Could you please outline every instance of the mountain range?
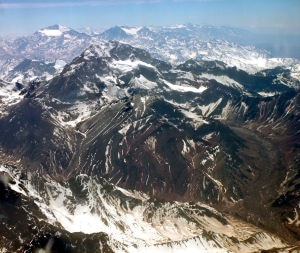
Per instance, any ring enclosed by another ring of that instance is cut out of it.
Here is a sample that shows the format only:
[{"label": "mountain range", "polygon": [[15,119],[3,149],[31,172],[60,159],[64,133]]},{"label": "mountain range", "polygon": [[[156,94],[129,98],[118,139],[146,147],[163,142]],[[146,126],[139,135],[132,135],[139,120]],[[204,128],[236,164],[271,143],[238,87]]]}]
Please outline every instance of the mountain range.
[{"label": "mountain range", "polygon": [[[257,48],[248,43],[254,38],[249,31],[230,27],[201,26],[188,24],[168,27],[136,27],[116,26],[108,29],[100,33],[90,33],[79,32],[73,29],[60,25],[55,25],[41,29],[31,35],[7,39],[5,38],[0,39],[0,58],[1,56],[0,78],[10,82],[15,81],[31,81],[37,77],[45,79],[49,79],[59,72],[66,63],[69,63],[85,49],[90,45],[109,40],[116,40],[140,48],[147,50],[153,57],[176,65],[190,59],[217,60],[224,62],[228,65],[234,67],[253,73],[257,72],[264,69],[274,68],[280,66],[290,69],[295,76],[299,79],[299,73],[300,69],[299,60],[292,58],[275,58],[266,49]],[[45,74],[37,73],[42,70]]]},{"label": "mountain range", "polygon": [[[193,33],[184,43],[187,27],[160,28],[163,33],[142,28],[115,27],[100,34],[86,35],[60,25],[39,30],[32,38],[23,39],[23,53],[11,51],[10,63],[20,61],[19,68],[34,70],[34,78],[15,80],[16,69],[7,71],[11,77],[0,83],[0,177],[1,197],[0,210],[1,232],[0,243],[3,252],[98,252],[225,252],[291,252],[298,250],[299,230],[299,82],[296,59],[271,59],[256,49],[213,38],[197,45],[212,45],[205,58],[199,54],[174,61],[166,61],[166,55],[173,50],[179,56],[182,49],[193,40]],[[230,61],[239,55],[238,62],[248,59],[246,52],[252,52],[275,64],[273,68],[251,62],[245,68]],[[34,50],[34,45],[48,45],[50,54],[42,53],[37,57],[39,46]],[[226,62],[216,54],[227,45],[229,51],[223,51]],[[151,41],[143,46],[148,50],[134,46],[144,40]],[[32,49],[30,59],[21,59]],[[154,36],[167,37],[164,43]],[[151,51],[150,43],[158,43]],[[63,38],[73,36],[68,43]],[[181,41],[179,48],[172,47]],[[75,45],[80,36],[81,44]],[[171,51],[163,51],[164,45]],[[59,41],[66,46],[61,49]],[[81,46],[86,48],[77,53]]]}]

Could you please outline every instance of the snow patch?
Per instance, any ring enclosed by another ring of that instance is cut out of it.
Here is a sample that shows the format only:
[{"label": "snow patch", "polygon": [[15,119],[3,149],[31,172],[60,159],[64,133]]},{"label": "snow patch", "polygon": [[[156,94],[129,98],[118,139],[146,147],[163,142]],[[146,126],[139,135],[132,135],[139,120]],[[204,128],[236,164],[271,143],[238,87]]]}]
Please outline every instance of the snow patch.
[{"label": "snow patch", "polygon": [[201,126],[204,124],[209,124],[209,122],[205,120],[202,116],[197,114],[197,113],[190,111],[182,109],[179,110],[184,114],[184,116],[190,119],[192,119],[192,121],[190,123],[194,128],[196,130]]},{"label": "snow patch", "polygon": [[[28,173],[28,181],[23,184],[25,191],[17,185],[20,181],[15,173],[16,169],[12,170],[0,166],[0,171],[5,171],[17,182],[15,190],[33,199],[36,204],[52,224],[60,223],[62,227],[71,232],[82,232],[88,234],[102,232],[108,234],[109,244],[115,252],[226,252],[253,252],[265,249],[279,248],[287,246],[280,239],[265,232],[249,224],[238,220],[226,218],[226,225],[216,217],[224,217],[213,208],[201,203],[193,204],[174,202],[170,203],[164,202],[157,207],[147,195],[134,191],[128,191],[119,187],[106,187],[104,181],[81,174],[77,176],[77,182],[87,196],[82,198],[80,202],[76,202],[76,198],[67,184],[61,184],[52,180],[48,177],[40,177],[41,182],[37,182],[35,186],[31,184],[33,175]],[[211,178],[219,187],[223,187],[219,181]],[[42,182],[44,187],[36,189]]]},{"label": "snow patch", "polygon": [[300,80],[300,63],[298,63],[291,67],[291,77],[296,78],[294,79]]},{"label": "snow patch", "polygon": [[190,149],[185,140],[182,140],[183,144],[183,147],[181,153],[183,156],[190,152]]},{"label": "snow patch", "polygon": [[[5,185],[3,186],[8,187],[14,191],[19,193],[25,196],[27,196],[27,194],[24,190],[20,185],[22,184],[18,178],[7,168],[3,166],[0,165],[0,181]],[[14,182],[13,184],[11,181],[12,179]]]},{"label": "snow patch", "polygon": [[214,75],[206,73],[204,73],[200,75],[201,78],[205,78],[210,80],[214,80],[226,86],[237,88],[241,90],[243,89],[243,85],[242,85],[234,80],[226,76],[222,75]]},{"label": "snow patch", "polygon": [[156,69],[155,67],[150,64],[147,63],[139,60],[132,60],[128,59],[126,60],[119,60],[113,61],[111,65],[112,69],[115,69],[122,72],[122,73],[131,71],[138,68],[139,64],[140,65],[147,67]]},{"label": "snow patch", "polygon": [[138,88],[149,90],[154,88],[158,86],[157,85],[155,82],[150,81],[147,79],[142,75],[138,76],[140,77],[136,77],[130,82],[134,83],[134,86]]},{"label": "snow patch", "polygon": [[271,97],[276,95],[278,93],[274,92],[258,92],[259,95],[263,97]]},{"label": "snow patch", "polygon": [[78,123],[83,121],[90,117],[92,113],[95,109],[94,109],[96,105],[95,103],[90,103],[92,104],[82,102],[78,102],[66,110],[64,111],[58,111],[56,116],[55,117],[56,120],[63,126],[75,127]]},{"label": "snow patch", "polygon": [[0,83],[0,105],[1,103],[0,110],[0,117],[7,114],[7,108],[13,105],[18,103],[22,100],[24,96],[22,95],[20,95],[20,91],[14,90],[15,85],[13,84],[15,83],[4,83],[4,85],[2,87]]},{"label": "snow patch", "polygon": [[145,143],[148,147],[148,148],[154,152],[155,152],[157,140],[156,139],[154,136],[152,136],[148,137],[145,141]]},{"label": "snow patch", "polygon": [[175,85],[165,80],[162,80],[164,84],[166,84],[170,89],[180,92],[186,92],[201,93],[207,89],[207,87],[201,86],[198,88],[193,87],[189,86],[177,85]]},{"label": "snow patch", "polygon": [[220,116],[216,118],[221,119],[228,119],[226,118],[230,117],[231,112],[232,108],[232,105],[230,101],[228,101],[226,105],[222,110],[222,112]]},{"label": "snow patch", "polygon": [[47,36],[53,37],[57,37],[62,35],[63,33],[62,31],[58,30],[42,29],[44,30],[40,30],[39,32]]},{"label": "snow patch", "polygon": [[118,131],[121,135],[126,136],[126,135],[129,130],[131,126],[131,124],[128,124],[126,125],[121,129]]},{"label": "snow patch", "polygon": [[206,117],[211,115],[217,108],[221,103],[222,102],[222,98],[219,98],[216,102],[208,104],[209,105],[201,105],[203,106],[198,105],[198,108],[201,109],[202,113],[203,116],[207,116]]},{"label": "snow patch", "polygon": [[53,37],[57,37],[62,35],[64,33],[69,31],[71,30],[67,27],[59,25],[57,29],[42,29],[37,32],[39,32],[47,36]]},{"label": "snow patch", "polygon": [[95,58],[104,57],[110,57],[110,50],[112,46],[111,44],[103,43],[98,43],[97,45],[93,45],[84,51],[84,59],[89,60],[90,58],[97,57]]},{"label": "snow patch", "polygon": [[66,63],[65,61],[61,60],[59,60],[59,59],[55,61],[55,63],[54,67],[57,71],[58,72],[60,73],[63,69],[65,67]]},{"label": "snow patch", "polygon": [[134,27],[130,28],[122,27],[120,28],[129,35],[137,35],[137,32],[143,28],[141,27]]}]

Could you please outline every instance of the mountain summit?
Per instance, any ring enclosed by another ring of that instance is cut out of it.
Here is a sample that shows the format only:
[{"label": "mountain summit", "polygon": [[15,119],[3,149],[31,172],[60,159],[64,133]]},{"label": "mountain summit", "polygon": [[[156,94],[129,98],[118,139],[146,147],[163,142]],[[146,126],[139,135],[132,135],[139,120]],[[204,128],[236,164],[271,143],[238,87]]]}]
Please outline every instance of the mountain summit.
[{"label": "mountain summit", "polygon": [[64,34],[65,33],[69,32],[71,29],[67,27],[60,25],[52,25],[54,26],[50,26],[46,28],[39,30],[38,32],[50,37],[52,36],[56,37],[54,36],[60,36]]}]

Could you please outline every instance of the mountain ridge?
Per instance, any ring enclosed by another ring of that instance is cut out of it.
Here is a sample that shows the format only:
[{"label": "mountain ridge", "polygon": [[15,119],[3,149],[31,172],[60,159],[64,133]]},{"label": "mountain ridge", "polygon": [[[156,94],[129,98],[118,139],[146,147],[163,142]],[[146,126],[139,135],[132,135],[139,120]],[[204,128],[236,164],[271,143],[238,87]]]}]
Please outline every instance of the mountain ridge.
[{"label": "mountain ridge", "polygon": [[[246,40],[246,36],[241,36],[241,30],[228,27],[220,27],[189,25],[173,27],[158,27],[154,28],[144,27],[130,27],[116,26],[105,31],[99,34],[88,34],[60,25],[55,25],[38,30],[32,35],[20,37],[12,40],[3,39],[0,44],[1,54],[1,78],[11,82],[11,78],[7,77],[9,71],[15,72],[14,68],[24,59],[44,61],[47,63],[59,60],[69,63],[86,48],[91,44],[99,43],[103,40],[118,40],[136,47],[144,48],[151,53],[155,58],[175,64],[182,63],[191,58],[196,58],[204,60],[221,60],[231,66],[236,66],[241,69],[254,73],[264,69],[273,68],[277,66],[282,66],[289,69],[294,73],[295,77],[299,79],[299,60],[288,58],[272,58],[266,50],[259,49],[249,44],[250,39]],[[48,36],[40,31],[52,32],[56,36]],[[32,80],[35,76],[30,74],[28,79]],[[120,34],[114,34],[113,30],[118,30]],[[242,44],[238,37],[246,41]]]}]

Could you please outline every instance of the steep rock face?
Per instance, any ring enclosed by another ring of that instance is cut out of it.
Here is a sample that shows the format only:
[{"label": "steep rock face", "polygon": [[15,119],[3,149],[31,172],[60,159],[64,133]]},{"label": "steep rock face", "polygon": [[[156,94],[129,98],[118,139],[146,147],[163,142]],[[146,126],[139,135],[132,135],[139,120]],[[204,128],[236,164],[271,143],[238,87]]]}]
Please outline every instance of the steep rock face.
[{"label": "steep rock face", "polygon": [[[93,172],[105,175],[116,183],[129,188],[151,192],[157,197],[173,199],[172,192],[179,199],[186,195],[186,199],[197,199],[201,196],[207,200],[215,201],[219,199],[223,189],[213,178],[206,177],[205,183],[205,174],[209,173],[207,168],[210,163],[213,167],[215,157],[222,162],[223,149],[233,152],[228,146],[238,145],[241,141],[225,126],[219,123],[200,121],[196,132],[183,113],[174,106],[166,102],[161,98],[150,98],[137,97],[129,102],[123,101],[109,106],[94,116],[92,120],[88,120],[80,125],[79,130],[87,135],[82,143],[83,157],[94,157],[94,167]],[[220,135],[220,146],[217,145],[217,140],[210,142],[202,138],[210,134]],[[91,168],[83,162],[79,167],[87,170]],[[208,185],[207,194],[202,192]],[[196,185],[201,185],[198,192]],[[81,162],[87,160],[81,158]]]},{"label": "steep rock face", "polygon": [[[14,158],[20,159],[19,165],[31,172],[49,176],[61,182],[71,180],[69,187],[73,187],[71,182],[80,174],[102,178],[115,185],[133,191],[141,191],[161,201],[201,201],[211,205],[223,212],[239,217],[288,239],[295,236],[284,223],[287,218],[292,218],[291,206],[296,206],[299,159],[299,134],[296,129],[299,124],[299,92],[296,88],[300,84],[286,70],[280,69],[252,74],[229,67],[225,63],[191,60],[175,67],[151,57],[146,51],[116,42],[110,42],[89,47],[56,77],[48,82],[43,82],[18,103],[9,107],[6,114],[0,118],[0,140],[3,163],[12,163]],[[277,80],[282,73],[286,79]],[[86,199],[89,195],[76,197]]]},{"label": "steep rock face", "polygon": [[20,158],[25,166],[37,170],[42,169],[47,171],[52,170],[53,174],[60,176],[68,164],[74,150],[74,148],[72,140],[75,140],[75,134],[60,127],[55,124],[56,121],[47,110],[45,110],[39,102],[29,98],[24,100],[10,108],[10,112],[7,116],[0,118],[1,138],[1,147],[10,155],[14,156],[16,160]]}]

